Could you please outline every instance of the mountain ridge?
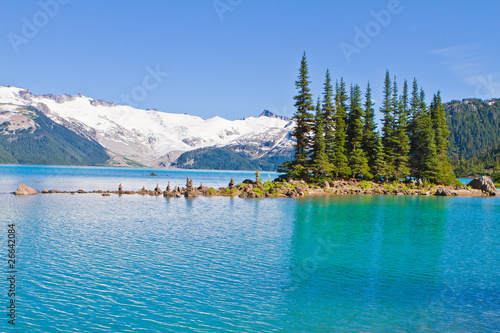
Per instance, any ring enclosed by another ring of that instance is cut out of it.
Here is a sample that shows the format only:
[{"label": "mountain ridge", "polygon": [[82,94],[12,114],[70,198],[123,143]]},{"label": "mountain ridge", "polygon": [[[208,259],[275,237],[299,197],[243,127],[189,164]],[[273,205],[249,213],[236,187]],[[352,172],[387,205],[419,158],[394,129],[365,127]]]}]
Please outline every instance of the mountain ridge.
[{"label": "mountain ridge", "polygon": [[183,153],[209,147],[213,148],[238,147],[245,147],[244,157],[251,160],[260,158],[264,155],[278,155],[285,151],[287,156],[293,148],[293,142],[289,135],[294,123],[288,118],[274,115],[268,111],[257,118],[249,117],[242,120],[228,120],[217,116],[206,119],[192,115],[162,112],[155,110],[143,110],[124,105],[116,105],[110,102],[92,99],[81,94],[73,95],[34,95],[28,89],[0,86],[0,106],[11,105],[21,107],[32,107],[39,110],[54,122],[67,128],[83,138],[97,142],[106,149],[110,157],[108,165],[130,165],[130,161],[135,164],[153,167],[162,166],[174,166],[177,160]]}]

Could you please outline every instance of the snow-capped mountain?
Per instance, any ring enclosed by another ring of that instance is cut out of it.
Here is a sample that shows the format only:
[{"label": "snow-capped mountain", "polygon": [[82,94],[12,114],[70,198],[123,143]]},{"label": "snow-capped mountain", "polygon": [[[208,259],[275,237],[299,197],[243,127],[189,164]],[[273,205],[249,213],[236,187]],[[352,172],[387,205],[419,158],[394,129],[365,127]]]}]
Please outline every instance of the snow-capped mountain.
[{"label": "snow-capped mountain", "polygon": [[[93,99],[80,94],[73,96],[33,95],[27,89],[0,86],[0,121],[12,127],[26,126],[33,128],[33,121],[27,116],[22,116],[16,111],[29,106],[38,109],[50,119],[83,137],[97,142],[106,149],[111,158],[109,165],[125,165],[132,161],[148,166],[171,166],[182,153],[206,147],[232,147],[233,151],[244,150],[250,158],[259,158],[263,156],[290,152],[293,144],[289,134],[295,124],[289,119],[284,117],[277,117],[267,111],[257,118],[252,117],[232,121],[217,117],[206,119],[185,114],[166,113],[155,110],[143,110]],[[26,118],[24,123],[19,122],[20,117]]]}]

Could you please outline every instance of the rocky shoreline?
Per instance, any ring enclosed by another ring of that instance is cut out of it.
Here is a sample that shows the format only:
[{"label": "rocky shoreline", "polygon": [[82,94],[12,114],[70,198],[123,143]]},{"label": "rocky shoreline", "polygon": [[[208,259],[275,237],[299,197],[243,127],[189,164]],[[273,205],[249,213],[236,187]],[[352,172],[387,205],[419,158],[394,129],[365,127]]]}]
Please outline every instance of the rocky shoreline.
[{"label": "rocky shoreline", "polygon": [[69,191],[47,190],[37,191],[23,184],[20,185],[14,195],[54,194],[58,193],[77,194],[95,193],[103,196],[120,195],[136,195],[163,196],[167,198],[177,198],[181,197],[192,198],[200,196],[225,196],[245,198],[295,198],[314,195],[389,195],[422,196],[458,196],[479,197],[496,196],[500,194],[488,177],[481,177],[473,180],[466,186],[433,186],[420,182],[404,183],[400,182],[388,183],[377,183],[369,181],[360,181],[356,180],[324,182],[318,185],[308,184],[304,181],[292,180],[280,182],[276,181],[261,182],[257,177],[256,181],[248,179],[237,185],[232,178],[227,187],[216,188],[203,186],[201,183],[199,187],[193,186],[193,179],[187,178],[185,187],[171,187],[169,182],[165,190],[161,189],[158,184],[154,190],[149,190],[144,187],[137,191],[123,190],[121,183],[117,190]]}]

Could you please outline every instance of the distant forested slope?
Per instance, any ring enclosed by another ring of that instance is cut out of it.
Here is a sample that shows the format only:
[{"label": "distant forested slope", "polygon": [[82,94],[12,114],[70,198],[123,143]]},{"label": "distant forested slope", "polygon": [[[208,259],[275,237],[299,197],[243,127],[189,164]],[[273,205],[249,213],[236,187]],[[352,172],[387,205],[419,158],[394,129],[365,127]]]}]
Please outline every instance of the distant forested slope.
[{"label": "distant forested slope", "polygon": [[199,169],[220,170],[257,170],[274,171],[278,166],[291,159],[291,151],[273,155],[265,155],[262,157],[253,159],[246,153],[240,150],[236,147],[207,147],[183,153],[178,159],[174,166],[181,168]]},{"label": "distant forested slope", "polygon": [[451,132],[449,138],[450,143],[449,156],[453,159],[468,158],[478,157],[494,148],[500,143],[500,99],[488,101],[483,101],[479,99],[465,99],[461,101],[454,101],[444,104],[449,129]]}]

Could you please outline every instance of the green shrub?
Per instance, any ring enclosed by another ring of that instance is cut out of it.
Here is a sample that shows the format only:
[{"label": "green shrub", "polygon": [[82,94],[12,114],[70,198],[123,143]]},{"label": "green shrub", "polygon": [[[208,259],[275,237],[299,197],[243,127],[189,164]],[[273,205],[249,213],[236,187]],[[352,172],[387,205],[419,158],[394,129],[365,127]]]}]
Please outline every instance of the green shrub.
[{"label": "green shrub", "polygon": [[431,182],[427,180],[424,180],[423,183],[423,187],[425,188],[429,188],[434,186],[435,185]]},{"label": "green shrub", "polygon": [[364,180],[359,183],[359,185],[360,187],[366,190],[372,189],[371,188],[371,184],[372,186],[371,182]]},{"label": "green shrub", "polygon": [[383,188],[390,191],[394,190],[397,186],[395,187],[393,183],[384,183]]},{"label": "green shrub", "polygon": [[402,189],[407,191],[408,190],[412,187],[405,183],[402,183],[401,186]]},{"label": "green shrub", "polygon": [[274,183],[268,180],[267,182],[266,180],[266,182],[262,184],[266,190],[267,191],[268,191],[273,188],[274,188]]},{"label": "green shrub", "polygon": [[221,194],[226,195],[232,195],[236,193],[236,190],[234,189],[225,188],[221,189]]},{"label": "green shrub", "polygon": [[254,190],[255,194],[263,196],[261,195],[264,195],[264,192],[261,190],[263,189],[257,188],[252,189]]}]

